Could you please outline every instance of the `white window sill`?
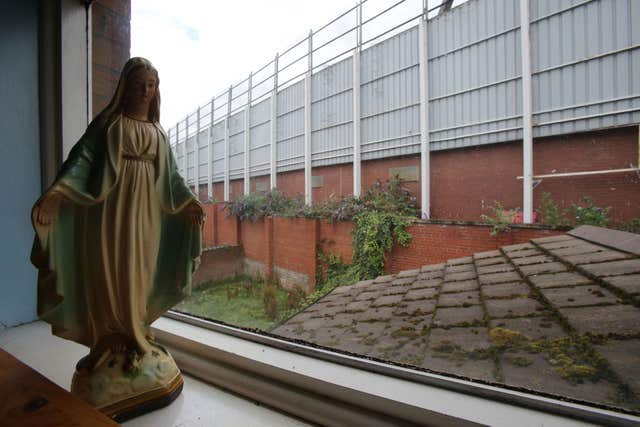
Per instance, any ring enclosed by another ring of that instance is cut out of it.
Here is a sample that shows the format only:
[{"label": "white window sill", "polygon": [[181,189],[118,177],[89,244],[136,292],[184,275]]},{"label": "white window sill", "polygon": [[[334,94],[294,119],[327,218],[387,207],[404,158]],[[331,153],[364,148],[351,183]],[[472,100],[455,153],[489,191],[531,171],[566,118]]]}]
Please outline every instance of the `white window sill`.
[{"label": "white window sill", "polygon": [[[322,350],[305,347],[283,340],[274,339],[182,315],[182,321],[164,317],[156,321],[153,326],[157,339],[169,348],[183,372],[303,419],[325,425],[388,425],[407,424],[525,426],[581,426],[597,424],[638,425],[640,418],[575,404],[402,368]],[[500,401],[483,396],[499,396]],[[557,414],[581,418],[585,421]]]}]

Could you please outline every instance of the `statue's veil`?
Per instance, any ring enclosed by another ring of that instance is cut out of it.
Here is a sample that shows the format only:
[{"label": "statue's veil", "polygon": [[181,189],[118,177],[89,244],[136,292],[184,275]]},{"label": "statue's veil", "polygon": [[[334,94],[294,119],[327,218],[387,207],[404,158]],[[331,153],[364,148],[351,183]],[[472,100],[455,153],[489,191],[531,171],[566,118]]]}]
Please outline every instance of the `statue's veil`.
[{"label": "statue's veil", "polygon": [[[156,69],[149,60],[141,57],[133,57],[128,60],[124,66],[120,76],[116,90],[109,104],[96,117],[95,121],[104,121],[108,122],[112,120],[114,116],[122,113],[123,107],[123,102],[128,79],[131,74],[139,68],[143,67],[155,73],[158,86],[159,80],[158,73]],[[160,92],[158,87],[155,96],[151,101],[149,112],[149,122],[158,123],[160,119]]]}]

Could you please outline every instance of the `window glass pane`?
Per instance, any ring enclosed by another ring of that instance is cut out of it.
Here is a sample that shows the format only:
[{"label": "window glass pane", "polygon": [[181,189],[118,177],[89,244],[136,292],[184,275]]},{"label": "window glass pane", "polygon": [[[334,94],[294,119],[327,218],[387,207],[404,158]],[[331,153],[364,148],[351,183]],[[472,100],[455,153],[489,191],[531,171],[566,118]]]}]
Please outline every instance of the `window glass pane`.
[{"label": "window glass pane", "polygon": [[[519,2],[503,2],[498,10],[490,0],[439,5],[432,0],[423,46],[416,18],[423,2],[407,1],[367,23],[395,2],[368,0],[362,7],[364,46],[354,55],[357,38],[351,31],[333,45],[331,40],[357,22],[355,9],[313,35],[313,71],[306,81],[308,40],[281,52],[277,79],[271,62],[212,101],[171,128],[172,146],[181,175],[205,204],[204,249],[190,295],[173,310],[387,363],[636,414],[640,413],[640,370],[631,368],[640,364],[640,246],[638,239],[637,169],[628,160],[637,154],[638,100],[631,66],[640,56],[633,44],[629,16],[640,13],[629,1],[575,3],[530,1],[531,62],[535,175],[531,226],[524,224],[522,187],[523,90]],[[429,125],[430,176],[422,176],[421,130]],[[354,138],[360,138],[360,197],[354,197]],[[430,189],[430,222],[417,219],[428,212],[421,203],[423,181]],[[305,143],[311,144],[311,167],[305,182]],[[586,43],[573,37],[575,29],[595,37]],[[427,72],[420,66],[421,46],[427,49]],[[427,107],[429,123],[419,120]],[[276,82],[277,100],[270,99]]]}]

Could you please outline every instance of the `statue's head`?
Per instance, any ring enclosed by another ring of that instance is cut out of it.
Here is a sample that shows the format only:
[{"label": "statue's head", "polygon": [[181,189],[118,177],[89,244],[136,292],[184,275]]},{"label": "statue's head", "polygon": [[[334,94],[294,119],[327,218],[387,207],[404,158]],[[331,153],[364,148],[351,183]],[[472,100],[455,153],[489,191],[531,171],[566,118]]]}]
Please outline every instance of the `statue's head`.
[{"label": "statue's head", "polygon": [[128,60],[122,70],[116,91],[110,103],[105,110],[109,117],[123,112],[130,108],[148,108],[148,120],[152,122],[159,122],[160,118],[160,97],[158,72],[149,60],[141,57],[135,57]]}]

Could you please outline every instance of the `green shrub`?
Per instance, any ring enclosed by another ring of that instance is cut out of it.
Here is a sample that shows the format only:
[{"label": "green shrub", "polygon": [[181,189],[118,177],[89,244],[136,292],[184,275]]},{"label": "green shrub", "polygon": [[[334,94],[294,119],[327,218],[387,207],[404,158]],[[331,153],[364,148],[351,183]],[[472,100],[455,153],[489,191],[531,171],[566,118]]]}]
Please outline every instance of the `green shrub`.
[{"label": "green shrub", "polygon": [[606,227],[608,225],[609,221],[608,215],[611,207],[603,208],[595,206],[591,198],[586,196],[581,200],[585,206],[581,206],[574,203],[571,206],[568,211],[571,218],[571,223],[575,225],[590,225],[602,227]]},{"label": "green shrub", "polygon": [[640,217],[636,217],[625,223],[620,227],[621,230],[633,233],[640,234]]},{"label": "green shrub", "polygon": [[519,208],[510,210],[506,210],[499,202],[495,201],[493,207],[491,208],[493,212],[493,216],[481,215],[481,219],[494,227],[489,235],[495,236],[501,233],[511,231],[511,225],[519,212]]}]

